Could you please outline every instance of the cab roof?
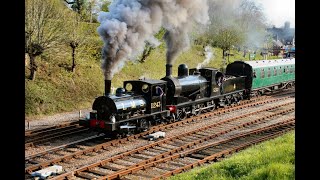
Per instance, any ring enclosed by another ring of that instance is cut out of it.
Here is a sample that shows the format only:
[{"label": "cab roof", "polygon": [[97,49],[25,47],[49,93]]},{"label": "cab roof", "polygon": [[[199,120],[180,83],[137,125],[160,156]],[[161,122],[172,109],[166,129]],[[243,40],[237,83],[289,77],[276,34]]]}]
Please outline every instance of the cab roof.
[{"label": "cab roof", "polygon": [[166,81],[154,79],[145,79],[141,80],[129,80],[124,82],[134,82],[132,83],[136,82],[140,82],[145,83],[150,85],[161,84],[165,84],[166,82]]}]

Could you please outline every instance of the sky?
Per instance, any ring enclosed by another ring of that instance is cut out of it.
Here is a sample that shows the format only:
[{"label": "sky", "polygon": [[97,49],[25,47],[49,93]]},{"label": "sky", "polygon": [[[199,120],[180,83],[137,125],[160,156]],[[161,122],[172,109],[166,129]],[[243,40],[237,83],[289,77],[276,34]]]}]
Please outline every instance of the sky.
[{"label": "sky", "polygon": [[277,27],[281,27],[285,25],[284,24],[285,20],[290,22],[290,27],[293,28],[295,27],[295,0],[253,0],[260,4],[261,2],[261,5],[264,11],[269,22]]}]

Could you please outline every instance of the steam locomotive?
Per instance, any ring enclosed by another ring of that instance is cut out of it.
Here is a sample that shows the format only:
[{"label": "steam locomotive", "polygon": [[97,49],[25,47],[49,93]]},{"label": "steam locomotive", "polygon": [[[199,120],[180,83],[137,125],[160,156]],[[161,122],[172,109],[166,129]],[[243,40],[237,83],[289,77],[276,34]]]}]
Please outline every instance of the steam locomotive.
[{"label": "steam locomotive", "polygon": [[105,80],[105,95],[96,98],[92,106],[89,118],[80,119],[79,124],[112,135],[121,135],[144,131],[153,126],[161,123],[178,121],[188,117],[195,116],[205,111],[212,111],[218,107],[222,107],[234,103],[238,103],[244,99],[250,99],[251,96],[261,94],[265,92],[289,87],[294,85],[294,59],[279,59],[281,60],[263,61],[236,61],[228,65],[224,74],[217,69],[208,67],[198,69],[194,68],[190,69],[184,64],[179,65],[177,78],[172,76],[172,64],[166,64],[166,76],[159,80],[155,79],[133,80],[123,81],[123,88],[118,88],[114,95],[110,93],[111,85],[111,80]]}]

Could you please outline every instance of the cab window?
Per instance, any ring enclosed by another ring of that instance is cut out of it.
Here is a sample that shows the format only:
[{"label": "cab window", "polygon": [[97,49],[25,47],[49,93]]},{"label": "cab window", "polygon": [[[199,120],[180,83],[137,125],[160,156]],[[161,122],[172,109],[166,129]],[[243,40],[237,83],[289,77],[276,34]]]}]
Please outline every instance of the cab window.
[{"label": "cab window", "polygon": [[142,88],[142,92],[147,93],[149,92],[149,86],[147,84],[143,84],[141,90]]}]

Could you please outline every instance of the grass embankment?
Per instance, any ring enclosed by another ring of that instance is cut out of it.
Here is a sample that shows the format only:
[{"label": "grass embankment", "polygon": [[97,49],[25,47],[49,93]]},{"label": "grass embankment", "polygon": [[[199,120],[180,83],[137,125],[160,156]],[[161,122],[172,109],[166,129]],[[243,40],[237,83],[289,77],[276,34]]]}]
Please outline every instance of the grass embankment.
[{"label": "grass embankment", "polygon": [[284,135],[275,139],[267,141],[249,148],[221,161],[208,166],[195,168],[188,172],[171,177],[170,180],[203,180],[207,179],[222,180],[256,180],[260,179],[277,180],[290,180],[295,179],[295,132],[292,131]]},{"label": "grass embankment", "polygon": [[[26,67],[25,96],[25,113],[28,119],[45,115],[81,109],[82,108],[90,108],[93,102],[94,98],[103,94],[104,86],[104,78],[100,66],[101,60],[88,55],[90,53],[77,53],[77,65],[75,73],[70,72],[71,61],[71,50],[66,47],[63,53],[48,53],[37,59],[38,69],[35,80],[31,81],[27,79],[29,72],[28,67]],[[122,70],[113,77],[112,82],[113,88],[121,87],[124,80],[137,79],[141,77],[159,79],[165,76],[166,52],[164,42],[159,47],[153,50],[144,63],[138,63],[128,62]],[[202,46],[194,45],[190,49],[179,56],[173,65],[173,75],[177,75],[177,68],[179,64],[183,63],[187,64],[189,68],[194,68],[205,59]],[[223,63],[222,58],[222,50],[217,48],[212,48],[213,54],[210,63],[206,66],[221,68]],[[235,55],[230,57],[229,61],[249,59],[249,54],[244,58],[242,57],[243,53],[236,51],[231,51]],[[262,59],[257,51],[257,59]]]}]

